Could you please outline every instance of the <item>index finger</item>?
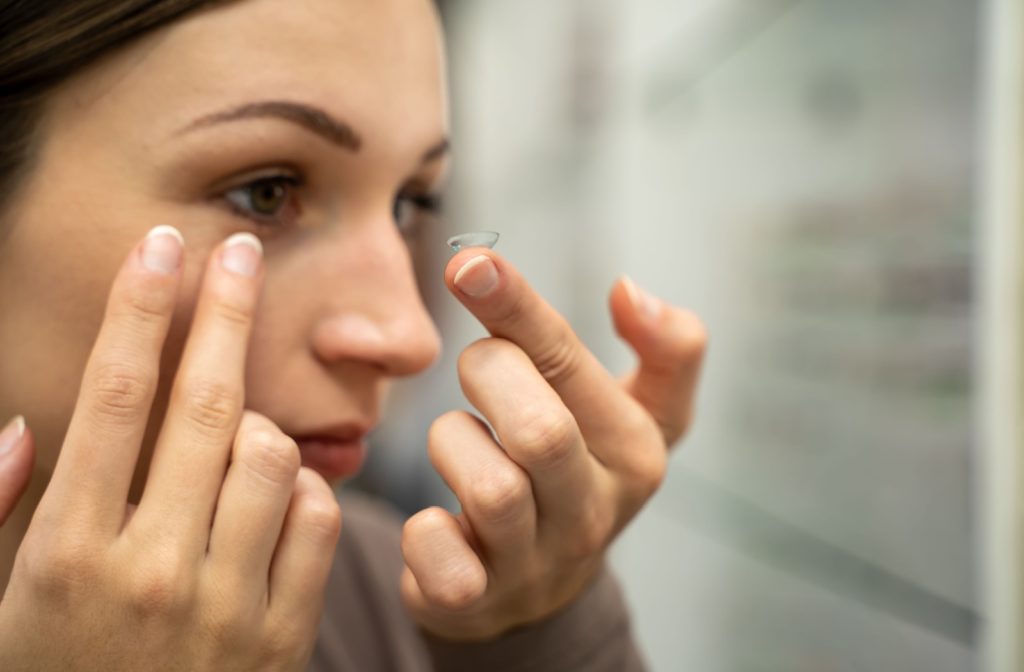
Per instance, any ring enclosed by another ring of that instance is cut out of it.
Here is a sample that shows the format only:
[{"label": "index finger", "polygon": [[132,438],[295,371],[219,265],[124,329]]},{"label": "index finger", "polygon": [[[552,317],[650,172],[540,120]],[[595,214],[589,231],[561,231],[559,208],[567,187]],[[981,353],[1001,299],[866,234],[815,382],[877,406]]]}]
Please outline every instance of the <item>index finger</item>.
[{"label": "index finger", "polygon": [[612,432],[619,435],[624,414],[630,411],[628,398],[611,375],[580,340],[566,320],[531,287],[513,265],[489,249],[473,248],[456,253],[446,268],[445,281],[451,291],[477,318],[492,335],[510,340],[521,348],[575,416],[584,436],[600,436]]},{"label": "index finger", "polygon": [[158,380],[159,358],[169,326],[181,277],[183,258],[183,240],[180,232],[170,226],[157,226],[129,255],[112,285],[103,322],[85,369],[78,399],[60,455],[40,507],[57,507],[56,519],[67,519],[62,513],[69,510],[79,517],[84,514],[99,526],[116,531],[122,523],[128,494]]}]

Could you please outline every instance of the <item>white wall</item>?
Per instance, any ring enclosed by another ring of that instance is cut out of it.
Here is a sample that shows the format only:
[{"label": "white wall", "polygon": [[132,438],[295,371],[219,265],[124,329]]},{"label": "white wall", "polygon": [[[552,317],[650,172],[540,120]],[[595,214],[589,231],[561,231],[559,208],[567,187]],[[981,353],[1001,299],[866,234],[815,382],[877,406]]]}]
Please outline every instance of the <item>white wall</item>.
[{"label": "white wall", "polygon": [[994,0],[987,5],[983,120],[979,158],[983,176],[979,212],[982,229],[982,255],[977,275],[981,293],[979,340],[983,345],[976,359],[979,381],[977,442],[985,448],[978,475],[978,523],[984,542],[979,574],[983,609],[988,617],[981,632],[980,643],[986,671],[1020,670],[1024,664],[1021,647],[1024,588],[1021,577],[1024,524],[1021,492],[1022,472],[1021,450],[1024,446],[1024,423],[1021,419],[1024,387],[1021,353],[1024,349],[1024,328],[1021,309],[1024,304],[1024,94],[1024,7],[1016,0]]}]

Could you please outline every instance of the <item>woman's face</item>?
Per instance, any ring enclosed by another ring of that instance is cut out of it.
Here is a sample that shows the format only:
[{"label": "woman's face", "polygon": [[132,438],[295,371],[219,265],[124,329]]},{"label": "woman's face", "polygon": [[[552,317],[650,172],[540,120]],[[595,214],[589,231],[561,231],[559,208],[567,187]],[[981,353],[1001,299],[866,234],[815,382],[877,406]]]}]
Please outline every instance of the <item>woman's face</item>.
[{"label": "woman's face", "polygon": [[[37,438],[37,478],[50,474],[78,394],[78,382],[102,318],[108,287],[129,249],[154,225],[171,224],[183,232],[187,247],[185,280],[162,364],[161,383],[133,494],[137,497],[188,327],[205,258],[217,243],[236,231],[252,231],[264,241],[267,276],[248,354],[245,406],[265,415],[294,437],[348,424],[367,426],[377,423],[389,379],[423,371],[439,354],[439,338],[418,294],[406,236],[445,174],[447,125],[441,39],[430,0],[242,0],[193,15],[113,55],[67,83],[51,98],[42,124],[39,151],[22,193],[5,208],[5,240],[0,249],[0,417],[24,413]],[[306,460],[331,480],[345,474]]]}]

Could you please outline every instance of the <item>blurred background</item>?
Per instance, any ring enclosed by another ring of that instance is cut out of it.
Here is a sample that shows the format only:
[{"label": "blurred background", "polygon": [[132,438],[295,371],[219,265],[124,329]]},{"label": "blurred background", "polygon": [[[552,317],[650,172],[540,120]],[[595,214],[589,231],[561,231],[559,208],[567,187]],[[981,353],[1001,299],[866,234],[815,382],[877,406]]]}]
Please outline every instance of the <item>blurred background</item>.
[{"label": "blurred background", "polygon": [[837,671],[962,672],[979,669],[985,618],[986,470],[978,408],[986,381],[978,345],[986,309],[982,215],[987,11],[982,0],[447,0],[441,3],[449,39],[455,167],[444,220],[422,240],[424,290],[445,338],[445,357],[429,374],[399,388],[360,487],[385,494],[409,512],[433,503],[456,506],[426,461],[425,430],[436,416],[454,408],[469,408],[458,387],[454,362],[463,347],[485,333],[443,290],[446,236],[475,229],[501,232],[498,247],[569,320],[598,357],[616,374],[633,366],[633,357],[612,331],[606,300],[614,279],[623,272],[657,295],[700,313],[712,334],[696,425],[676,451],[663,489],[613,548],[612,558],[633,608],[636,630],[653,669],[711,672]]}]

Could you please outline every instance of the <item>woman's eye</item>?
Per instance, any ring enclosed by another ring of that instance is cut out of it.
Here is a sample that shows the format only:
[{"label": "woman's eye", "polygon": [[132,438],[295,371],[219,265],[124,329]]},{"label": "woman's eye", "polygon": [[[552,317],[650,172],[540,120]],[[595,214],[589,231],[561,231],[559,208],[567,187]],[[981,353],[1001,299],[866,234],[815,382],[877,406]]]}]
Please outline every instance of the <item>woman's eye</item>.
[{"label": "woman's eye", "polygon": [[298,186],[298,180],[290,176],[274,176],[258,179],[225,192],[224,196],[238,213],[262,223],[276,223],[280,220],[284,210],[289,206],[293,189]]},{"label": "woman's eye", "polygon": [[419,225],[424,214],[431,216],[439,216],[441,212],[441,202],[439,196],[427,195],[399,194],[396,198],[393,205],[393,218],[400,231],[405,235],[410,235],[414,234]]}]

